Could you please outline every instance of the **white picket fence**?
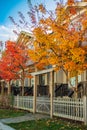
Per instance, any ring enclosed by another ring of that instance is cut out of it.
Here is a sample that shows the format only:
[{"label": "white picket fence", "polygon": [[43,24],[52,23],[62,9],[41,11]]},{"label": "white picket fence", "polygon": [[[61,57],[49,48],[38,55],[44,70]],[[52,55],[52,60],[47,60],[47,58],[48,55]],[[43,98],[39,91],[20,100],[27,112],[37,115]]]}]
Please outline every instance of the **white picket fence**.
[{"label": "white picket fence", "polygon": [[66,118],[80,121],[84,121],[84,118],[83,109],[84,111],[83,106],[84,106],[83,101],[82,99],[78,99],[64,98],[57,98],[55,99],[54,100],[53,104],[54,108],[53,115]]},{"label": "white picket fence", "polygon": [[33,112],[33,97],[31,96],[15,96],[14,99],[14,107],[17,108],[25,110],[29,110],[29,111]]},{"label": "white picket fence", "polygon": [[[54,98],[53,101],[53,115],[56,116],[65,118],[75,120],[85,122],[83,123],[87,124],[87,98],[85,97],[82,99],[65,98],[63,98],[57,97],[59,98]],[[32,112],[33,112],[33,96],[23,96],[25,97],[20,96],[16,96],[15,98],[14,96],[14,107],[21,109],[28,110]],[[43,113],[51,114],[50,113],[50,98],[44,97],[37,97],[36,102],[36,112]]]}]

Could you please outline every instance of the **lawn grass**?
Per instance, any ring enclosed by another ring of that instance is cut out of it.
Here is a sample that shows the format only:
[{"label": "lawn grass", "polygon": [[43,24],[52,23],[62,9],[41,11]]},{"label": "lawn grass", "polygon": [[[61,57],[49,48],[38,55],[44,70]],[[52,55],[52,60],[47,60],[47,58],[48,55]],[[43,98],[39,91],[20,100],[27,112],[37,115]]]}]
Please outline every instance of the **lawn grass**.
[{"label": "lawn grass", "polygon": [[76,123],[72,123],[68,121],[64,121],[60,119],[48,119],[44,120],[45,119],[41,120],[29,121],[18,123],[12,124],[14,123],[9,124],[9,125],[17,130],[87,130],[87,126],[81,125],[83,124]]},{"label": "lawn grass", "polygon": [[14,109],[0,109],[0,119],[4,118],[8,118],[15,117],[22,116],[28,113],[28,112],[20,110]]},{"label": "lawn grass", "polygon": [[[86,126],[81,123],[70,122],[69,120],[65,120],[58,118],[54,118],[52,119],[46,119],[31,121],[27,121],[19,123],[11,123],[7,125],[9,125],[17,130],[87,130],[87,126]],[[28,113],[27,111],[18,110],[14,109],[0,109],[0,119],[4,118],[8,118],[22,116]]]}]

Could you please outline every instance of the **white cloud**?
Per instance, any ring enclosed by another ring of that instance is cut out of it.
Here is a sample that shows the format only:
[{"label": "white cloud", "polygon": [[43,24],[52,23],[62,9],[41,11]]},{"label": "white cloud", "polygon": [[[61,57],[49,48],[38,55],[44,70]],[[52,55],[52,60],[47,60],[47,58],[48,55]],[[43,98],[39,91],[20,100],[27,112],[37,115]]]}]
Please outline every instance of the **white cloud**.
[{"label": "white cloud", "polygon": [[6,27],[2,25],[1,27],[0,25],[0,30],[7,31],[9,32],[9,28]]},{"label": "white cloud", "polygon": [[0,25],[0,41],[4,42],[3,43],[2,51],[3,49],[4,51],[5,46],[5,42],[8,40],[16,41],[18,36],[12,31],[14,30],[18,30],[13,26],[6,26],[2,25],[1,27]]},{"label": "white cloud", "polygon": [[29,32],[29,28],[25,27],[21,27],[21,29],[19,26],[19,28],[11,24],[7,26],[1,25],[0,28],[0,41],[4,42],[8,40],[13,40],[13,41],[17,40],[18,35],[17,36],[16,32],[19,34],[22,30],[23,31]]},{"label": "white cloud", "polygon": [[0,37],[8,37],[8,34],[0,34]]},{"label": "white cloud", "polygon": [[1,26],[0,27],[0,41],[5,41],[9,39],[14,40],[18,39],[17,38],[17,35],[12,31],[17,29],[13,26],[11,26],[7,27],[3,25]]}]

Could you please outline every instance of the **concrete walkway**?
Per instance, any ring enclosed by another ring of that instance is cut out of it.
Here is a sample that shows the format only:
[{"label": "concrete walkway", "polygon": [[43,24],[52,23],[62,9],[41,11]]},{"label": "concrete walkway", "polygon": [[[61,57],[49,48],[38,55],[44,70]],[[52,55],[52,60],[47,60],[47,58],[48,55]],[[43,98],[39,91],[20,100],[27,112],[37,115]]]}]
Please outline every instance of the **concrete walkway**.
[{"label": "concrete walkway", "polygon": [[0,122],[0,130],[14,130],[16,129],[12,128],[11,127],[4,124]]},{"label": "concrete walkway", "polygon": [[47,115],[39,114],[35,114],[29,113],[24,116],[16,117],[12,118],[0,119],[0,130],[16,130],[12,128],[6,125],[6,124],[13,123],[17,123],[25,121],[33,120],[37,120],[42,119],[51,118]]}]

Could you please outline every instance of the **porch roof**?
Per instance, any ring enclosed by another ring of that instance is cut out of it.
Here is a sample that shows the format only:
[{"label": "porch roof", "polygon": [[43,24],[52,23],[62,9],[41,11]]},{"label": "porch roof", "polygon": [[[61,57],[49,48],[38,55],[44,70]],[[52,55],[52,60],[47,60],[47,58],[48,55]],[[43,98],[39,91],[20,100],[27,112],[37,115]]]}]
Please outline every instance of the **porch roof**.
[{"label": "porch roof", "polygon": [[32,76],[37,75],[38,75],[50,72],[54,70],[55,69],[51,68],[49,69],[43,70],[31,73]]}]

